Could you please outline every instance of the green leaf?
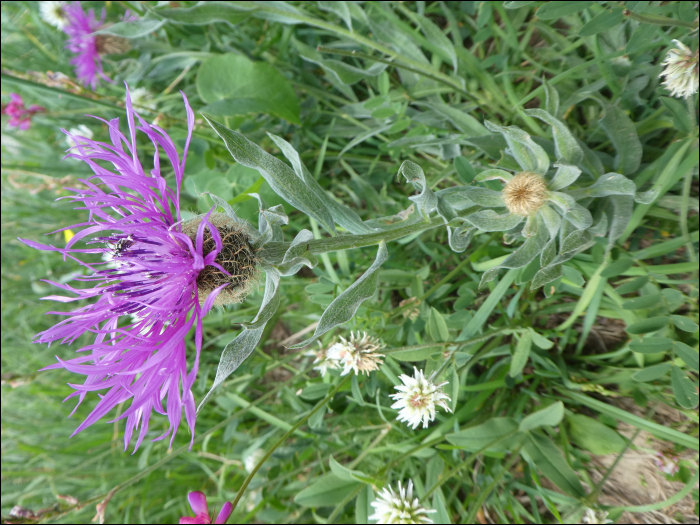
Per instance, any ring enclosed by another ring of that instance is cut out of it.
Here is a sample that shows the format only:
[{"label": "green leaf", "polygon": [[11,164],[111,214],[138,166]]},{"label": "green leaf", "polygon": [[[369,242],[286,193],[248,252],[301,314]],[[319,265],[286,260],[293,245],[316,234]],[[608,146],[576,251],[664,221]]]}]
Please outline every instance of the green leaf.
[{"label": "green leaf", "polygon": [[466,186],[459,189],[459,193],[464,195],[476,204],[485,207],[504,207],[505,205],[500,192],[476,186]]},{"label": "green leaf", "polygon": [[601,413],[625,422],[636,427],[649,432],[659,439],[676,443],[692,450],[699,451],[700,445],[697,438],[683,433],[677,430],[647,420],[642,417],[636,416],[623,409],[615,407],[586,395],[576,392],[560,390],[564,395]]},{"label": "green leaf", "polygon": [[605,116],[600,120],[600,124],[608,135],[617,153],[615,159],[615,170],[624,175],[629,175],[635,173],[638,169],[641,162],[642,154],[642,146],[637,134],[634,124],[625,112],[619,107],[606,104],[605,109]]},{"label": "green leaf", "polygon": [[557,426],[563,418],[564,414],[564,407],[562,401],[558,401],[544,408],[525,417],[521,422],[519,426],[519,431],[523,432],[532,430],[544,426]]},{"label": "green leaf", "polygon": [[684,104],[674,99],[666,97],[659,97],[662,103],[669,111],[672,115],[674,124],[676,128],[683,132],[690,133],[694,127],[687,109]]},{"label": "green leaf", "polygon": [[630,348],[635,352],[647,354],[652,354],[666,351],[670,349],[673,343],[671,339],[663,337],[650,337],[635,341],[630,343]]},{"label": "green leaf", "polygon": [[635,335],[649,333],[659,330],[668,324],[669,318],[661,315],[656,317],[648,318],[630,325],[626,330],[629,334]]},{"label": "green leaf", "polygon": [[396,352],[391,352],[391,357],[399,361],[410,362],[424,361],[431,356],[442,351],[444,347],[440,346],[434,346],[434,347],[415,349],[416,350],[411,349],[403,350]]},{"label": "green leaf", "polygon": [[649,308],[656,307],[662,304],[662,296],[659,292],[658,294],[645,295],[631,299],[627,301],[622,304],[622,308],[626,310],[632,310],[645,309]]},{"label": "green leaf", "polygon": [[594,3],[591,1],[581,1],[577,2],[563,1],[549,1],[539,8],[536,13],[537,17],[543,20],[547,20],[559,18],[577,13],[583,10]]},{"label": "green leaf", "polygon": [[[486,447],[498,439],[518,430],[518,424],[513,418],[499,417],[493,418],[479,425],[454,433],[445,435],[448,442],[462,449],[469,451],[476,451]],[[489,450],[506,450],[517,440],[517,434],[511,437],[506,438],[489,448]]]},{"label": "green leaf", "polygon": [[245,166],[256,169],[265,179],[273,190],[293,206],[316,220],[331,234],[336,233],[331,214],[324,204],[327,197],[319,194],[316,187],[305,184],[288,165],[269,154],[238,132],[229,129],[219,123],[204,116],[207,121],[224,141],[227,148],[236,161]]},{"label": "green leaf", "polygon": [[586,188],[572,190],[566,193],[577,200],[589,197],[599,198],[614,195],[636,195],[636,185],[629,179],[623,175],[611,172],[603,175],[592,185]]},{"label": "green leaf", "polygon": [[[438,26],[428,18],[419,14],[415,14],[414,19],[420,26],[428,42],[434,46],[435,50],[443,59],[452,64],[454,71],[457,72],[457,55],[453,44]],[[483,132],[479,134],[485,134]]]},{"label": "green leaf", "polygon": [[523,170],[530,171],[544,176],[549,168],[549,159],[543,148],[534,142],[528,134],[519,128],[514,126],[503,127],[486,120],[484,124],[489,131],[501,133],[507,142],[510,152]]},{"label": "green leaf", "polygon": [[486,232],[499,231],[506,231],[512,229],[523,221],[525,217],[509,213],[502,215],[497,214],[494,210],[484,210],[465,216],[464,219],[478,229]]},{"label": "green leaf", "polygon": [[[611,264],[601,272],[601,277],[615,277],[622,274],[634,265],[634,260],[630,258],[626,257],[622,257]],[[622,308],[625,308],[624,304]],[[631,309],[636,309],[634,308],[628,308]]]},{"label": "green leaf", "polygon": [[[658,27],[654,24],[641,24],[633,33],[627,43],[625,50],[626,54],[634,53],[642,49],[646,45],[654,41],[658,31]],[[628,7],[631,2],[627,2]]]},{"label": "green leaf", "polygon": [[504,3],[504,7],[507,9],[517,9],[535,3],[535,0],[510,0],[505,2]]},{"label": "green leaf", "polygon": [[226,22],[232,25],[238,24],[250,16],[250,11],[243,8],[237,3],[232,2],[210,1],[202,1],[190,8],[162,9],[157,11],[158,15],[172,22],[180,24],[203,25],[207,25],[216,22]]},{"label": "green leaf", "polygon": [[556,117],[559,111],[559,107],[560,103],[559,94],[555,87],[553,86],[543,78],[542,80],[545,90],[546,97],[545,102],[546,110],[552,117]]},{"label": "green leaf", "polygon": [[332,473],[328,473],[319,477],[310,485],[297,494],[294,498],[294,502],[300,505],[308,507],[315,507],[332,506],[337,505],[344,501],[345,497],[362,484],[358,481],[342,479]]},{"label": "green leaf", "polygon": [[556,164],[557,171],[548,185],[548,189],[551,191],[556,191],[567,187],[577,180],[582,171],[578,167],[566,164]]},{"label": "green leaf", "polygon": [[228,53],[209,58],[202,63],[197,74],[197,90],[203,100],[210,104],[223,99],[254,99],[263,103],[270,113],[285,119],[294,124],[300,124],[299,116],[300,106],[293,88],[288,80],[272,66],[264,62],[253,62],[243,55]]},{"label": "green leaf", "polygon": [[579,36],[591,36],[614,27],[622,22],[623,14],[623,10],[620,8],[615,8],[611,9],[607,9],[597,15],[582,27],[579,32]]},{"label": "green leaf", "polygon": [[635,13],[640,14],[644,12],[647,8],[651,2],[648,0],[630,0],[626,2],[626,7]]},{"label": "green leaf", "polygon": [[516,348],[511,360],[509,375],[515,377],[522,372],[523,369],[529,358],[532,342],[532,333],[529,331],[525,331],[520,337],[516,345]]},{"label": "green leaf", "polygon": [[[562,162],[571,165],[570,167],[578,166],[583,161],[584,155],[582,149],[565,124],[549,112],[539,109],[531,109],[523,111],[526,114],[538,118],[551,125],[555,144],[555,153],[557,158],[557,162]],[[552,188],[550,183],[550,190],[556,190],[568,186],[568,184],[560,186],[556,188]],[[570,184],[576,179],[575,178],[568,183]],[[550,91],[554,90],[554,88],[550,87]],[[548,101],[550,96],[548,91]]]},{"label": "green leaf", "polygon": [[428,323],[428,331],[435,342],[445,342],[449,340],[449,333],[447,325],[443,317],[435,308],[431,307]]},{"label": "green leaf", "polygon": [[448,512],[444,501],[444,497],[441,489],[437,489],[435,493],[432,500],[432,508],[437,511],[432,517],[433,523],[438,524],[446,524],[448,525],[452,523],[450,516]]},{"label": "green leaf", "polygon": [[616,289],[616,291],[619,295],[623,295],[637,291],[645,286],[649,281],[649,276],[640,276],[628,282],[623,284]]},{"label": "green leaf", "polygon": [[382,264],[388,258],[388,252],[385,244],[382,240],[379,244],[377,255],[374,262],[365,273],[334,300],[322,314],[313,336],[307,340],[289,347],[293,349],[305,347],[330,330],[351,320],[362,303],[376,293],[378,282],[377,272]]},{"label": "green leaf", "polygon": [[465,157],[459,156],[453,160],[455,169],[461,182],[465,184],[471,184],[474,180],[476,176],[475,170],[469,161]]},{"label": "green leaf", "polygon": [[681,330],[688,332],[693,333],[698,331],[699,327],[696,323],[686,317],[678,315],[672,315],[671,317],[676,327]]},{"label": "green leaf", "polygon": [[580,498],[585,497],[586,493],[575,473],[568,464],[557,447],[547,438],[538,434],[530,433],[527,437],[523,450],[542,473],[546,477],[564,492],[576,498]]},{"label": "green leaf", "polygon": [[360,471],[350,469],[340,464],[330,455],[329,462],[329,466],[332,473],[334,475],[339,479],[343,481],[360,481],[362,480],[357,478],[367,479],[367,475]]},{"label": "green leaf", "polygon": [[553,348],[553,343],[535,331],[533,328],[529,327],[528,329],[531,333],[533,343],[539,348],[547,350]]},{"label": "green leaf", "polygon": [[166,20],[144,19],[132,21],[119,22],[94,32],[93,34],[103,34],[112,35],[123,38],[130,39],[141,38],[157,30],[165,24]]},{"label": "green leaf", "polygon": [[657,365],[648,367],[641,370],[632,375],[632,379],[639,382],[648,382],[652,381],[657,380],[664,376],[671,370],[672,364],[670,363],[663,363]]},{"label": "green leaf", "polygon": [[299,395],[303,400],[313,401],[324,398],[328,393],[332,385],[325,383],[315,383],[304,388]]},{"label": "green leaf", "polygon": [[684,372],[678,366],[673,366],[671,370],[671,381],[674,394],[677,402],[684,408],[689,409],[695,409],[698,405],[699,397],[697,388]]},{"label": "green leaf", "polygon": [[[368,523],[368,516],[375,510],[370,506],[370,502],[374,497],[374,493],[372,487],[369,485],[365,485],[358,494],[355,504],[355,524],[362,525]],[[336,2],[328,2],[332,4]]]},{"label": "green leaf", "polygon": [[488,130],[475,118],[469,114],[443,103],[431,102],[420,102],[419,105],[428,107],[437,113],[445,116],[464,136],[469,138],[482,136],[488,134]]},{"label": "green leaf", "polygon": [[252,352],[259,342],[266,324],[272,317],[280,304],[279,285],[279,275],[272,271],[266,273],[266,282],[263,300],[255,319],[234,338],[223,350],[212,387],[198,406],[197,411],[201,409],[216,389],[229,375],[233,373]]},{"label": "green leaf", "polygon": [[597,455],[620,454],[625,446],[625,440],[613,429],[593,418],[583,415],[575,414],[567,415],[566,419],[569,424],[569,430],[572,441],[581,448]]},{"label": "green leaf", "polygon": [[350,31],[353,31],[351,14],[347,2],[343,0],[332,0],[334,1],[319,0],[317,3],[318,7],[323,11],[333,13],[342,19]]},{"label": "green leaf", "polygon": [[673,341],[673,348],[677,355],[692,369],[699,372],[699,366],[700,366],[698,354],[698,350],[692,348],[684,343],[677,341]]}]

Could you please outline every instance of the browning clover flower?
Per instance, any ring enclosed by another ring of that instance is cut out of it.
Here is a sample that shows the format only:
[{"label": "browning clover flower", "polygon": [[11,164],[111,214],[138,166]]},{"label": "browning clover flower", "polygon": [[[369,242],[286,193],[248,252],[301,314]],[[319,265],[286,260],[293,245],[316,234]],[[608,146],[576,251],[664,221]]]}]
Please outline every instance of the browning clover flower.
[{"label": "browning clover flower", "polygon": [[436,510],[426,509],[421,505],[419,499],[413,497],[413,483],[410,479],[406,490],[404,489],[399,481],[399,489],[398,494],[394,492],[391,486],[385,487],[382,491],[378,493],[378,498],[370,504],[375,508],[375,512],[367,518],[374,520],[381,524],[430,524],[434,522],[426,515],[437,511]]},{"label": "browning clover flower", "polygon": [[[66,45],[67,49],[77,55],[69,62],[75,66],[75,75],[85,86],[89,86],[94,90],[101,78],[106,81],[113,82],[110,78],[105,75],[103,69],[101,55],[124,53],[130,49],[129,43],[126,39],[110,35],[95,35],[94,32],[104,27],[106,12],[103,8],[100,20],[98,21],[92,8],[85,14],[80,1],[65,5],[65,14],[67,22],[62,29],[69,37]],[[134,19],[127,13],[124,20]]]},{"label": "browning clover flower", "polygon": [[666,67],[660,75],[667,77],[663,83],[670,92],[672,96],[679,97],[688,98],[698,92],[699,82],[699,62],[698,49],[693,52],[688,47],[678,40],[673,40],[677,47],[669,51],[667,57],[662,63]]},{"label": "browning clover flower", "polygon": [[[127,87],[126,112],[129,133],[128,138],[120,131],[118,118],[107,122],[112,144],[107,144],[64,132],[77,144],[66,156],[88,163],[95,175],[81,181],[86,189],[71,189],[73,201],[83,203],[90,216],[86,222],[56,231],[79,230],[62,249],[23,239],[27,245],[41,250],[56,251],[80,263],[90,273],[76,279],[95,285],[91,288],[75,288],[69,285],[47,281],[77,297],[52,296],[44,298],[64,302],[96,298],[94,303],[69,312],[51,312],[67,318],[35,337],[37,343],[71,343],[86,332],[95,334],[94,342],[79,349],[80,356],[66,361],[57,357],[58,363],[45,369],[63,368],[87,377],[84,385],[71,385],[76,391],[67,398],[78,396],[80,404],[89,392],[107,389],[95,408],[75,431],[74,435],[99,420],[120,403],[131,400],[131,404],[118,419],[126,419],[124,442],[126,450],[134,431],[140,427],[135,451],[147,434],[152,410],[168,416],[169,428],[156,440],[171,436],[171,444],[179,427],[183,407],[193,441],[196,415],[192,387],[197,374],[202,343],[202,319],[214,305],[239,301],[250,288],[249,280],[256,276],[256,263],[247,234],[249,227],[223,214],[211,212],[188,221],[182,220],[179,199],[186,158],[194,125],[194,114],[183,92],[188,128],[183,154],[179,156],[172,140],[162,128],[148,124],[133,110]],[[145,134],[154,144],[153,170],[145,171],[138,157],[136,139],[137,130]],[[164,151],[174,172],[175,188],[170,188],[162,174],[160,148]],[[186,359],[186,335],[194,326],[196,355],[188,372]],[[102,254],[106,249],[111,255],[111,261],[85,262],[78,257],[83,254]],[[104,245],[77,249],[76,243],[82,240],[88,245]],[[100,163],[111,163],[115,170],[105,169]]]},{"label": "browning clover flower", "polygon": [[329,348],[328,353],[327,360],[332,361],[334,360],[344,367],[341,376],[347,375],[352,369],[357,376],[361,373],[368,375],[372,371],[378,369],[382,362],[383,354],[375,353],[385,346],[377,339],[370,336],[364,331],[361,337],[359,330],[356,335],[351,332],[349,341],[340,336],[342,343],[336,343]]},{"label": "browning clover flower", "polygon": [[23,100],[21,96],[15,93],[11,93],[10,96],[11,100],[9,104],[2,106],[1,113],[9,117],[8,125],[12,127],[17,127],[21,130],[26,130],[30,128],[31,124],[31,119],[34,114],[45,111],[45,108],[37,105],[32,105],[28,108],[25,108]]},{"label": "browning clover flower", "polygon": [[199,491],[193,491],[188,494],[188,500],[192,509],[196,517],[180,517],[179,524],[225,524],[229,518],[233,510],[233,506],[230,502],[226,502],[222,507],[219,513],[215,519],[209,513],[206,495]]},{"label": "browning clover flower", "polygon": [[449,396],[443,393],[441,389],[447,382],[436,384],[424,376],[423,372],[414,367],[414,378],[403,374],[399,377],[404,384],[393,387],[400,392],[389,396],[396,401],[390,408],[399,409],[398,421],[406,421],[409,427],[416,429],[422,420],[423,428],[427,428],[429,422],[435,420],[436,407],[439,406],[450,412],[452,411],[445,402],[450,400]]},{"label": "browning clover flower", "polygon": [[315,358],[312,364],[318,365],[312,368],[320,372],[321,377],[325,377],[325,375],[329,369],[335,369],[339,368],[339,364],[338,360],[329,358],[329,354],[334,345],[327,349],[321,347],[319,342],[319,350],[309,350],[303,353],[307,356]]}]

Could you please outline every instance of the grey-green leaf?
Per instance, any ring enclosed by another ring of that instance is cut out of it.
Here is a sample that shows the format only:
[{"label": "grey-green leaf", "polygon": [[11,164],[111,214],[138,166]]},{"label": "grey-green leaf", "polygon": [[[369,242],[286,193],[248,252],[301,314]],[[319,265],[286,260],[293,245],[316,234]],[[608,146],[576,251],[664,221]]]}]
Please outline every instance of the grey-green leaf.
[{"label": "grey-green leaf", "polygon": [[250,16],[250,10],[241,7],[240,3],[233,2],[213,1],[202,1],[189,8],[165,9],[158,10],[158,15],[172,22],[180,24],[207,25],[216,22],[226,22],[232,25],[238,24]]},{"label": "grey-green leaf", "polygon": [[697,388],[685,373],[678,366],[673,366],[671,370],[671,381],[674,394],[677,402],[684,408],[689,409],[693,409],[697,407],[699,398]]},{"label": "grey-green leaf", "polygon": [[485,121],[486,128],[493,132],[501,133],[505,139],[508,145],[508,151],[515,159],[523,170],[530,171],[544,176],[549,168],[549,159],[546,153],[542,147],[535,143],[529,135],[518,127],[510,126],[506,127],[500,126],[489,121]]},{"label": "grey-green leaf", "polygon": [[598,455],[616,454],[621,452],[625,446],[625,440],[614,430],[606,425],[595,419],[584,415],[576,414],[572,414],[566,416],[572,441],[577,445],[583,449]]},{"label": "grey-green leaf", "polygon": [[229,129],[217,122],[204,116],[215,131],[224,141],[229,151],[236,161],[245,166],[258,170],[274,191],[293,206],[315,219],[330,233],[335,235],[336,231],[329,210],[324,204],[324,198],[317,193],[316,189],[305,184],[288,165],[271,155],[239,133]]},{"label": "grey-green leaf", "polygon": [[521,373],[529,358],[532,342],[532,333],[526,330],[520,337],[516,345],[516,348],[511,360],[509,374],[511,377],[515,377]]},{"label": "grey-green leaf", "polygon": [[377,271],[388,256],[386,245],[382,240],[379,245],[375,261],[365,273],[334,300],[323,313],[313,336],[306,340],[289,348],[302,348],[313,342],[319,337],[330,330],[351,320],[362,303],[376,292],[378,281]]},{"label": "grey-green leaf", "polygon": [[676,327],[683,331],[693,333],[698,331],[699,327],[696,323],[686,317],[678,315],[672,315],[671,317]]},{"label": "grey-green leaf", "polygon": [[409,200],[415,202],[419,211],[423,217],[428,218],[429,214],[437,208],[438,200],[436,196],[428,186],[426,180],[423,170],[419,165],[407,160],[403,162],[399,169],[399,174],[405,175],[406,181],[412,184],[416,190],[422,193],[409,197]]},{"label": "grey-green leaf", "polygon": [[647,338],[636,340],[630,343],[630,347],[634,352],[646,354],[653,354],[669,350],[673,344],[673,340],[662,337],[647,337]]},{"label": "grey-green leaf", "polygon": [[535,429],[544,426],[557,426],[563,418],[564,414],[564,405],[560,400],[554,403],[525,417],[521,422],[519,426],[519,431],[523,432]]},{"label": "grey-green leaf", "polygon": [[635,335],[654,332],[668,325],[669,317],[661,316],[657,316],[634,323],[627,328],[627,333]]},{"label": "grey-green leaf", "polygon": [[651,366],[643,369],[633,374],[632,379],[639,382],[648,382],[657,380],[666,375],[671,370],[672,364],[670,363],[662,363],[662,364]]},{"label": "grey-green leaf", "polygon": [[155,31],[164,25],[166,20],[144,19],[129,21],[119,22],[94,32],[94,34],[106,34],[128,39],[141,38]]},{"label": "grey-green leaf", "polygon": [[[555,152],[558,162],[562,162],[574,166],[578,166],[583,160],[584,156],[583,151],[574,137],[566,125],[549,112],[539,109],[530,109],[523,112],[540,119],[552,126],[555,148]],[[549,98],[549,91],[547,95]]]},{"label": "grey-green leaf", "polygon": [[435,342],[445,342],[449,340],[449,333],[447,325],[443,316],[435,308],[431,307],[428,323],[428,331]]},{"label": "grey-green leaf", "polygon": [[502,215],[497,214],[494,210],[485,210],[465,216],[464,219],[480,230],[488,232],[497,231],[506,231],[512,229],[523,221],[525,217],[509,213]]},{"label": "grey-green leaf", "polygon": [[697,372],[699,369],[700,364],[699,361],[698,350],[692,348],[686,344],[678,341],[673,341],[673,348],[676,353],[689,367]]},{"label": "grey-green leaf", "polygon": [[606,104],[605,115],[600,121],[601,125],[609,137],[614,146],[617,153],[615,160],[615,169],[626,176],[635,173],[638,169],[641,162],[642,154],[642,146],[637,134],[634,124],[624,110],[619,107]]}]

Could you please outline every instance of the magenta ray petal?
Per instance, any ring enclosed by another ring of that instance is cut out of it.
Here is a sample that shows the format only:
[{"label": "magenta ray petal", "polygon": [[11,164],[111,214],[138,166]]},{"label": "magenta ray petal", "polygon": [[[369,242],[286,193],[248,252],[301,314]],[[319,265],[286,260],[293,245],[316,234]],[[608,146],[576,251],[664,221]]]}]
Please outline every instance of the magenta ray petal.
[{"label": "magenta ray petal", "polygon": [[[74,147],[67,156],[87,163],[95,174],[82,181],[84,187],[71,190],[70,199],[89,212],[89,221],[57,230],[77,230],[65,248],[41,244],[30,240],[21,240],[31,248],[58,252],[82,265],[89,272],[75,279],[93,286],[85,288],[47,281],[75,298],[53,295],[43,298],[65,304],[76,300],[89,299],[92,303],[67,312],[53,312],[65,318],[35,337],[35,342],[69,344],[85,333],[94,334],[94,342],[78,349],[79,357],[60,360],[44,369],[62,368],[85,377],[84,385],[72,385],[75,391],[67,398],[78,397],[78,406],[90,392],[103,391],[95,408],[75,430],[74,435],[106,416],[120,403],[131,401],[119,418],[126,420],[124,439],[126,449],[137,431],[135,451],[146,436],[152,411],[165,415],[169,423],[167,430],[158,439],[170,437],[171,443],[181,423],[183,410],[193,440],[196,416],[192,388],[197,374],[202,343],[202,319],[210,310],[222,286],[213,291],[200,306],[196,278],[206,265],[221,269],[214,259],[222,248],[221,236],[206,214],[192,240],[182,229],[179,196],[186,155],[179,156],[172,141],[165,131],[144,121],[133,111],[127,85],[126,114],[129,131],[126,135],[119,130],[119,118],[108,122],[111,144],[81,138],[82,146]],[[156,148],[153,170],[145,171],[137,154],[136,131],[144,133]],[[170,188],[161,173],[158,151],[161,147],[175,174],[174,187]],[[188,369],[185,339],[193,327],[195,334],[194,364]],[[98,254],[102,252],[111,256],[111,261],[100,263],[86,262],[79,259],[82,254]],[[216,248],[205,257],[203,250],[204,229],[209,229]],[[182,94],[188,118],[187,148],[194,128],[193,113],[184,94]],[[87,27],[94,22],[94,13],[86,14],[82,22]],[[102,244],[104,248],[77,248],[81,244]]]},{"label": "magenta ray petal", "polygon": [[214,523],[217,524],[225,524],[229,518],[233,510],[232,503],[226,502],[223,506],[216,519]]}]

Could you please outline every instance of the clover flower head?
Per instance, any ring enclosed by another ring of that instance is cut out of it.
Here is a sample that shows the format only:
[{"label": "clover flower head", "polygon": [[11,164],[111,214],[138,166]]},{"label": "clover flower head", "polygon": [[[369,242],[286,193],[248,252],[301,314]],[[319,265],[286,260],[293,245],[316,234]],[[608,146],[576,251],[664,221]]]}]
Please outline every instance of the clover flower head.
[{"label": "clover flower head", "polygon": [[192,509],[196,517],[180,517],[179,524],[225,524],[229,518],[233,510],[233,506],[230,502],[226,502],[215,519],[209,513],[206,495],[199,491],[193,491],[188,494],[188,500]]},{"label": "clover flower head", "polygon": [[2,105],[1,113],[9,117],[8,124],[11,127],[16,127],[22,130],[26,130],[30,128],[31,124],[31,119],[34,114],[45,111],[45,108],[37,105],[32,105],[28,108],[25,108],[23,100],[21,96],[15,93],[10,93],[10,101],[7,105]]},{"label": "clover flower head", "polygon": [[597,511],[591,508],[587,508],[585,513],[581,520],[582,523],[587,524],[610,524],[614,522],[608,519],[607,520],[608,512],[604,511]]},{"label": "clover flower head", "polygon": [[325,375],[329,369],[339,369],[339,363],[337,359],[329,359],[329,353],[332,347],[326,349],[321,347],[319,341],[319,350],[309,350],[303,353],[305,356],[314,357],[313,364],[318,364],[312,369],[318,371],[323,378]]},{"label": "clover flower head", "polygon": [[699,61],[698,50],[692,52],[690,48],[678,40],[673,40],[677,47],[670,50],[662,63],[665,67],[660,76],[665,77],[663,84],[670,91],[672,96],[679,97],[688,98],[698,92],[699,82]]},{"label": "clover flower head", "polygon": [[59,29],[63,29],[67,22],[67,18],[65,9],[66,7],[66,2],[62,1],[43,1],[39,3],[40,15],[43,20],[49,24],[54,26]]},{"label": "clover flower head", "polygon": [[422,421],[423,428],[427,428],[429,422],[435,420],[436,407],[441,407],[451,413],[451,409],[445,402],[450,400],[449,396],[443,393],[441,387],[448,383],[446,382],[436,384],[424,376],[424,372],[414,367],[414,377],[403,374],[399,377],[404,384],[393,387],[400,392],[389,396],[396,401],[390,408],[399,409],[397,421],[406,421],[409,427],[416,429]]},{"label": "clover flower head", "polygon": [[85,138],[89,140],[95,136],[91,129],[85,125],[81,124],[74,128],[69,129],[66,138],[66,142],[68,146],[72,148],[83,142]]},{"label": "clover flower head", "polygon": [[352,369],[357,376],[361,373],[368,375],[370,372],[378,369],[382,362],[383,354],[377,353],[383,346],[379,340],[370,336],[364,331],[361,336],[359,331],[355,334],[351,332],[349,341],[340,336],[342,342],[332,345],[328,350],[327,359],[337,361],[343,368],[341,376],[347,375]]},{"label": "clover flower head", "polygon": [[[214,305],[238,301],[249,288],[248,279],[256,273],[256,261],[251,258],[245,225],[233,224],[229,216],[212,212],[186,221],[182,219],[179,199],[187,154],[194,125],[194,114],[183,92],[188,128],[182,158],[178,153],[172,140],[162,128],[148,124],[133,110],[127,88],[126,111],[128,134],[120,132],[118,118],[104,122],[109,128],[111,144],[99,142],[64,131],[76,144],[66,156],[87,163],[94,172],[68,197],[90,213],[86,222],[60,229],[76,232],[63,248],[22,240],[32,248],[58,252],[82,265],[88,272],[75,279],[94,287],[74,287],[68,284],[46,281],[76,297],[52,296],[44,298],[66,303],[88,299],[93,301],[72,311],[52,312],[65,318],[35,337],[37,343],[71,343],[86,333],[94,334],[94,342],[78,349],[78,357],[66,361],[57,356],[58,363],[45,369],[63,368],[86,377],[84,385],[70,385],[76,390],[67,398],[78,397],[78,406],[90,392],[106,390],[94,409],[75,431],[74,435],[104,417],[119,404],[130,400],[131,404],[118,419],[126,419],[124,444],[127,448],[135,431],[140,429],[134,450],[138,448],[147,433],[153,411],[167,416],[170,426],[157,440],[170,436],[171,445],[180,424],[183,410],[193,441],[196,415],[192,386],[196,378],[202,344],[202,320]],[[155,146],[152,169],[145,170],[138,156],[136,131],[143,133]],[[195,349],[193,363],[188,371],[185,340],[192,327],[195,334]],[[170,186],[162,174],[161,148],[174,173],[174,187]],[[109,261],[93,259],[106,251],[110,253]],[[77,242],[84,242],[86,247],[76,247]]]},{"label": "clover flower head", "polygon": [[[65,5],[67,22],[63,28],[68,37],[66,48],[76,56],[69,62],[75,66],[75,75],[85,86],[89,86],[94,90],[101,78],[108,82],[113,82],[103,71],[101,56],[109,54],[119,54],[127,51],[131,48],[127,39],[111,35],[92,34],[103,27],[106,14],[104,8],[98,21],[92,8],[85,14],[80,1]],[[130,14],[128,19],[133,19]]]},{"label": "clover flower head", "polygon": [[426,509],[421,505],[419,499],[413,496],[413,481],[409,480],[407,488],[403,488],[400,481],[398,493],[394,492],[392,486],[386,487],[378,494],[378,498],[370,504],[376,511],[368,517],[380,524],[430,524],[434,522],[426,515],[437,512],[436,510]]},{"label": "clover flower head", "polygon": [[131,95],[132,104],[137,107],[141,107],[146,108],[151,110],[155,110],[157,103],[153,100],[153,96],[151,92],[145,88],[141,87],[134,89]]}]

